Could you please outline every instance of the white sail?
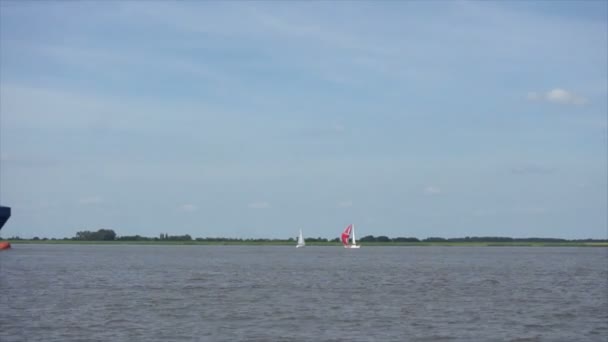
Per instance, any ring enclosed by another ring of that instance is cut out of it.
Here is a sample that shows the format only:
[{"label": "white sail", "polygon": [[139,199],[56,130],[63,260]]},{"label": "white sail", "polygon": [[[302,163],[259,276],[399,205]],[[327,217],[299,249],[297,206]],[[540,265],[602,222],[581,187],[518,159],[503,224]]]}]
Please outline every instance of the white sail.
[{"label": "white sail", "polygon": [[297,243],[296,248],[304,247],[305,246],[305,242],[303,236],[301,228],[300,230]]},{"label": "white sail", "polygon": [[352,243],[349,248],[361,248],[359,247],[361,246],[356,244],[355,230],[355,226],[353,223],[352,228]]}]

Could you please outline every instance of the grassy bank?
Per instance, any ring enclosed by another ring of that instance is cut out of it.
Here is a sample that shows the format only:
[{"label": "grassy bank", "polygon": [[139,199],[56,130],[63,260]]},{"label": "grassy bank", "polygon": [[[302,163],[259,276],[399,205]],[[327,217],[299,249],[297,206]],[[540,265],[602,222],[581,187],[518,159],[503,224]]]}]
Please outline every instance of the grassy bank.
[{"label": "grassy bank", "polygon": [[[219,246],[223,245],[246,246],[295,246],[295,242],[285,241],[88,241],[66,240],[7,240],[12,244],[45,244],[68,245],[200,245]],[[457,247],[461,246],[472,247],[608,247],[608,242],[453,242],[449,241],[433,242],[421,242],[366,242],[361,244],[366,247],[414,246],[436,246]],[[307,246],[331,246],[340,247],[341,244],[334,242],[307,242]]]}]

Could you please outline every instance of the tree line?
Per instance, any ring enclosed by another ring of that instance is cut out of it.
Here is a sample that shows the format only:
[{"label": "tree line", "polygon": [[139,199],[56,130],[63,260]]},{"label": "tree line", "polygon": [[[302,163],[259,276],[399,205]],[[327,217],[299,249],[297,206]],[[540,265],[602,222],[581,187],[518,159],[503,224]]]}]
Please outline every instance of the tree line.
[{"label": "tree line", "polygon": [[[149,237],[138,235],[131,235],[119,236],[113,229],[100,229],[96,231],[85,230],[76,232],[75,237],[59,239],[51,238],[53,239],[35,237],[31,240],[63,240],[86,241],[188,241],[211,242],[293,242],[297,239],[292,237],[285,239],[253,238],[200,237],[194,238],[190,234],[180,235],[171,235],[167,233],[162,233],[157,237]],[[401,243],[432,242],[483,242],[487,243],[498,242],[535,242],[539,243],[582,242],[608,242],[608,239],[573,239],[551,238],[532,237],[528,238],[518,238],[494,236],[479,236],[450,238],[436,237],[430,237],[423,239],[419,239],[415,237],[399,237],[391,238],[387,236],[378,236],[368,235],[359,239],[360,242],[371,242],[388,243],[392,242]],[[340,243],[340,238],[329,239],[320,237],[305,237],[306,242],[313,243],[317,242],[322,243]],[[15,236],[8,239],[11,240],[28,240]]]}]

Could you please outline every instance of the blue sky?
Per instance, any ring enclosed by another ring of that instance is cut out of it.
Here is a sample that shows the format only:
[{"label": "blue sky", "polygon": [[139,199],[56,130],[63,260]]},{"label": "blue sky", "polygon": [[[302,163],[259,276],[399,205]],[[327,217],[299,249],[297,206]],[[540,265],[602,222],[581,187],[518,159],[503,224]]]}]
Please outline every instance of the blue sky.
[{"label": "blue sky", "polygon": [[1,235],[64,237],[83,229],[114,228],[119,235],[189,234],[198,236],[294,238],[301,227],[306,236],[337,237],[345,225],[355,222],[358,235],[417,236],[490,236],[589,238],[607,238],[608,1],[428,2],[171,2],[167,1],[57,2],[0,2],[1,203],[13,207],[13,215]]}]

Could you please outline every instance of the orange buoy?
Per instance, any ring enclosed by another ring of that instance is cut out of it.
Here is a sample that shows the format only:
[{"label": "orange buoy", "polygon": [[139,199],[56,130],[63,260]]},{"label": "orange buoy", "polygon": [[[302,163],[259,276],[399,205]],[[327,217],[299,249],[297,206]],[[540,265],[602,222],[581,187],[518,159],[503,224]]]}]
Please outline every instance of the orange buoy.
[{"label": "orange buoy", "polygon": [[7,241],[0,241],[0,250],[10,249],[11,247],[10,243]]}]

